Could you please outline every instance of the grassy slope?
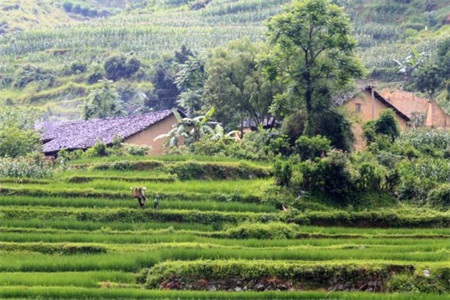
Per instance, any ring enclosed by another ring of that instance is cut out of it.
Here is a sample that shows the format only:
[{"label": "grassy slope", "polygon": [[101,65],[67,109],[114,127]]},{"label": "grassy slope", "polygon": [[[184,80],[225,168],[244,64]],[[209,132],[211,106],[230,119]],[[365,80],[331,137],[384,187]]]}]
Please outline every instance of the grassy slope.
[{"label": "grassy slope", "polygon": [[[148,64],[165,52],[172,52],[184,45],[196,50],[223,44],[229,41],[248,35],[253,41],[262,38],[265,28],[262,21],[279,12],[289,0],[256,1],[252,0],[213,0],[204,10],[190,11],[188,5],[177,7],[165,7],[160,5],[129,9],[106,19],[92,19],[79,25],[73,14],[69,16],[60,8],[62,1],[27,1],[23,1],[24,10],[0,11],[0,18],[17,23],[17,27],[24,27],[25,31],[0,36],[0,54],[4,63],[0,67],[0,76],[14,78],[16,72],[22,65],[31,64],[52,70],[57,79],[50,88],[46,82],[29,85],[23,90],[0,86],[0,103],[10,101],[22,104],[32,104],[52,111],[58,115],[68,118],[76,117],[85,98],[95,86],[85,84],[85,74],[61,76],[61,72],[73,62],[82,61],[90,65],[94,62],[102,63],[112,53],[132,53]],[[434,41],[449,34],[447,26],[441,27],[445,18],[450,12],[450,0],[444,0],[433,6],[427,6],[422,1],[414,0],[407,4],[385,0],[371,1],[352,0],[336,2],[346,5],[345,9],[354,23],[356,37],[360,45],[358,53],[366,65],[370,68],[396,67],[393,58],[401,60],[408,55],[412,44],[420,50],[432,50],[435,46]],[[37,15],[32,17],[26,17],[34,10]],[[119,8],[123,7],[122,1],[118,1]]]}]

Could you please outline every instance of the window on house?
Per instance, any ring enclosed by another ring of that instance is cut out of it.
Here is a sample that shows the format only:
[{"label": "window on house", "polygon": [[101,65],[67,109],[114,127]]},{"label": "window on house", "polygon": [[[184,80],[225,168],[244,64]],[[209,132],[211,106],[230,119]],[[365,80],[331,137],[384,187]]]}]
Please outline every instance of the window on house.
[{"label": "window on house", "polygon": [[360,103],[356,103],[355,106],[355,110],[357,113],[361,112],[361,104]]}]

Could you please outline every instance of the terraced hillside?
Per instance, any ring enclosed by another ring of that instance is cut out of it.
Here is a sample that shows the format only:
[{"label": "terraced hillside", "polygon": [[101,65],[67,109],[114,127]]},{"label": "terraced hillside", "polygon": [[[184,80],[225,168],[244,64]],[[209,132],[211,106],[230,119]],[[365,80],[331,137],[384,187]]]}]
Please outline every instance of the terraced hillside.
[{"label": "terraced hillside", "polygon": [[[79,161],[69,170],[61,172],[53,180],[0,179],[0,298],[32,298],[55,299],[72,298],[95,299],[155,299],[256,299],[446,299],[450,290],[449,213],[441,213],[400,206],[372,211],[301,209],[280,210],[281,199],[271,199],[266,192],[271,186],[270,168],[266,165],[225,159],[213,161],[195,161],[180,157],[167,157],[163,160]],[[147,187],[149,200],[144,209],[140,209],[136,200],[130,197],[130,187],[138,184]],[[152,200],[155,193],[161,197],[159,209],[152,209]]]},{"label": "terraced hillside", "polygon": [[[265,27],[263,21],[280,12],[291,0],[258,0],[168,1],[164,0],[150,1],[52,1],[28,1],[24,8],[0,11],[0,21],[11,22],[17,19],[26,21],[22,31],[15,31],[0,35],[0,53],[2,60],[0,67],[0,103],[38,106],[64,118],[79,118],[80,107],[92,90],[99,87],[94,84],[86,84],[86,74],[71,71],[71,65],[85,63],[90,73],[95,72],[110,56],[118,54],[137,57],[143,64],[140,81],[136,88],[142,91],[150,89],[149,78],[153,63],[165,53],[173,53],[184,45],[195,51],[202,51],[247,36],[253,41],[264,39]],[[433,52],[437,42],[448,35],[448,17],[450,13],[450,0],[435,1],[347,0],[335,0],[337,4],[342,6],[351,18],[359,45],[358,55],[372,74],[390,74],[389,81],[395,76],[398,67],[394,59],[401,61],[409,55],[412,47],[428,53]],[[64,3],[70,3],[74,6],[81,4],[92,10],[113,9],[106,17],[81,17],[76,12],[64,12]],[[34,78],[31,83],[20,84],[24,78]],[[26,17],[34,11],[38,16]]]}]

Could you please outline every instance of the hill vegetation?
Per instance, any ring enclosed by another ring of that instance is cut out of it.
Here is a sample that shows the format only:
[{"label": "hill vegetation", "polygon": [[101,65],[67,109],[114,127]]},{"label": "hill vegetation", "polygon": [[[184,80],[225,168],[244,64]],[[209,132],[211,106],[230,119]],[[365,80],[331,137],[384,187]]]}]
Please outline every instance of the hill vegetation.
[{"label": "hill vegetation", "polygon": [[[2,33],[0,37],[2,62],[0,66],[0,102],[7,105],[34,105],[59,118],[79,118],[82,113],[82,106],[91,92],[99,87],[95,82],[105,76],[105,63],[110,58],[117,57],[134,58],[140,62],[140,70],[132,76],[122,78],[113,83],[124,103],[140,98],[140,106],[149,108],[156,107],[151,97],[157,92],[154,79],[159,70],[158,63],[166,61],[184,46],[191,51],[198,53],[215,46],[223,46],[230,41],[248,36],[251,41],[263,40],[266,29],[262,22],[281,11],[289,0],[273,0],[267,1],[245,0],[237,1],[223,0],[167,1],[163,0],[147,1],[23,1],[19,4],[9,1],[2,1],[0,15]],[[433,53],[439,40],[448,35],[449,1],[401,1],[385,0],[371,1],[349,0],[334,2],[344,7],[352,22],[359,47],[357,53],[369,71],[369,76],[390,82],[404,80],[397,73],[399,67],[394,60],[403,61],[411,52],[411,47],[428,54]]]}]

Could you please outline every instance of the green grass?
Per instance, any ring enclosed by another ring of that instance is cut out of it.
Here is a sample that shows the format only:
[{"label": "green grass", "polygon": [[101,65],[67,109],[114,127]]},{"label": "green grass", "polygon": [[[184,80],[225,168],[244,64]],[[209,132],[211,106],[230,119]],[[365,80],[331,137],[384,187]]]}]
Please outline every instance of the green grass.
[{"label": "green grass", "polygon": [[90,272],[53,272],[49,273],[41,272],[2,272],[0,278],[0,287],[11,286],[24,286],[31,287],[35,286],[46,287],[64,286],[69,287],[85,287],[96,288],[100,287],[102,283],[109,282],[116,284],[135,284],[135,274],[116,271],[92,271]]},{"label": "green grass", "polygon": [[[406,206],[400,206],[370,211],[340,210],[297,212],[286,213],[275,209],[274,205],[264,204],[261,200],[272,180],[192,180],[183,182],[163,183],[144,182],[150,194],[158,192],[162,195],[159,211],[152,210],[151,201],[144,210],[138,209],[136,200],[131,198],[129,188],[133,184],[120,178],[165,178],[167,174],[160,170],[138,172],[72,170],[64,172],[45,182],[18,182],[4,179],[0,197],[0,298],[33,299],[238,299],[302,299],[445,299],[439,295],[340,293],[319,291],[303,292],[244,292],[238,293],[146,290],[141,283],[137,283],[136,276],[148,268],[168,262],[178,263],[216,261],[264,262],[268,266],[292,265],[327,265],[352,264],[363,267],[372,264],[388,264],[413,265],[419,275],[426,269],[432,271],[449,266],[450,250],[448,244],[450,229],[447,225],[440,228],[418,228],[434,216],[444,223],[448,214]],[[225,234],[232,228],[245,222],[294,222],[306,224],[325,221],[332,223],[344,220],[350,225],[345,227],[290,225],[297,233],[297,239],[231,239]],[[387,228],[359,228],[352,225],[358,219],[378,222]],[[111,177],[82,183],[67,183],[69,176]],[[405,221],[411,228],[392,228]],[[24,191],[42,196],[20,195]]]},{"label": "green grass", "polygon": [[54,229],[66,232],[74,230],[91,231],[132,231],[153,230],[157,230],[171,228],[175,230],[187,230],[208,231],[212,231],[213,229],[211,225],[192,223],[166,222],[147,222],[143,223],[129,222],[99,222],[89,221],[57,220],[27,219],[29,220],[12,219],[6,220],[2,219],[0,222],[0,227],[2,231],[10,229],[11,231],[17,230],[21,231],[22,229],[27,230],[42,229],[46,230],[50,229],[51,231]]},{"label": "green grass", "polygon": [[[84,158],[75,160],[70,162],[71,165],[90,164],[94,164],[108,162],[113,162],[125,160],[130,161],[144,161],[142,160],[152,161],[152,160],[165,162],[169,163],[178,162],[190,161],[211,162],[216,162],[239,163],[243,161],[235,158],[216,156],[194,155],[165,155],[163,156],[148,156],[144,157],[140,156],[114,157],[115,156],[96,158]],[[253,161],[249,162],[245,161],[251,165],[266,166],[268,167],[272,165],[268,162],[259,162]]]},{"label": "green grass", "polygon": [[208,181],[198,181],[194,180],[186,181],[179,181],[167,183],[165,182],[137,182],[133,185],[132,183],[118,181],[104,180],[96,180],[86,183],[78,183],[54,182],[43,185],[30,183],[30,184],[5,183],[1,186],[5,188],[11,187],[34,190],[39,190],[50,193],[64,193],[64,191],[74,191],[78,190],[96,192],[119,192],[125,195],[131,195],[131,187],[135,186],[139,183],[147,188],[147,194],[151,195],[155,193],[212,193],[248,195],[254,195],[261,196],[264,191],[273,181],[259,179],[250,181],[246,180]]},{"label": "green grass", "polygon": [[[126,200],[112,199],[67,198],[61,197],[22,197],[24,196],[8,197],[0,196],[0,205],[5,206],[37,206],[60,207],[70,207],[109,208],[139,208],[137,200],[132,198]],[[261,204],[232,202],[204,201],[197,201],[166,199],[160,201],[160,209],[192,210],[209,211],[215,210],[219,211],[236,212],[279,212],[274,206]],[[152,199],[148,199],[147,209],[152,209]]]},{"label": "green grass", "polygon": [[428,294],[415,294],[407,293],[386,295],[388,294],[373,294],[362,292],[343,293],[341,292],[313,292],[309,291],[301,292],[283,292],[271,291],[262,293],[260,292],[219,292],[191,291],[168,291],[154,290],[132,289],[93,289],[77,287],[29,287],[13,286],[11,287],[0,287],[0,294],[4,299],[17,298],[23,298],[68,299],[318,299],[361,300],[378,300],[382,299],[397,300],[442,300],[447,299],[448,295]]}]

